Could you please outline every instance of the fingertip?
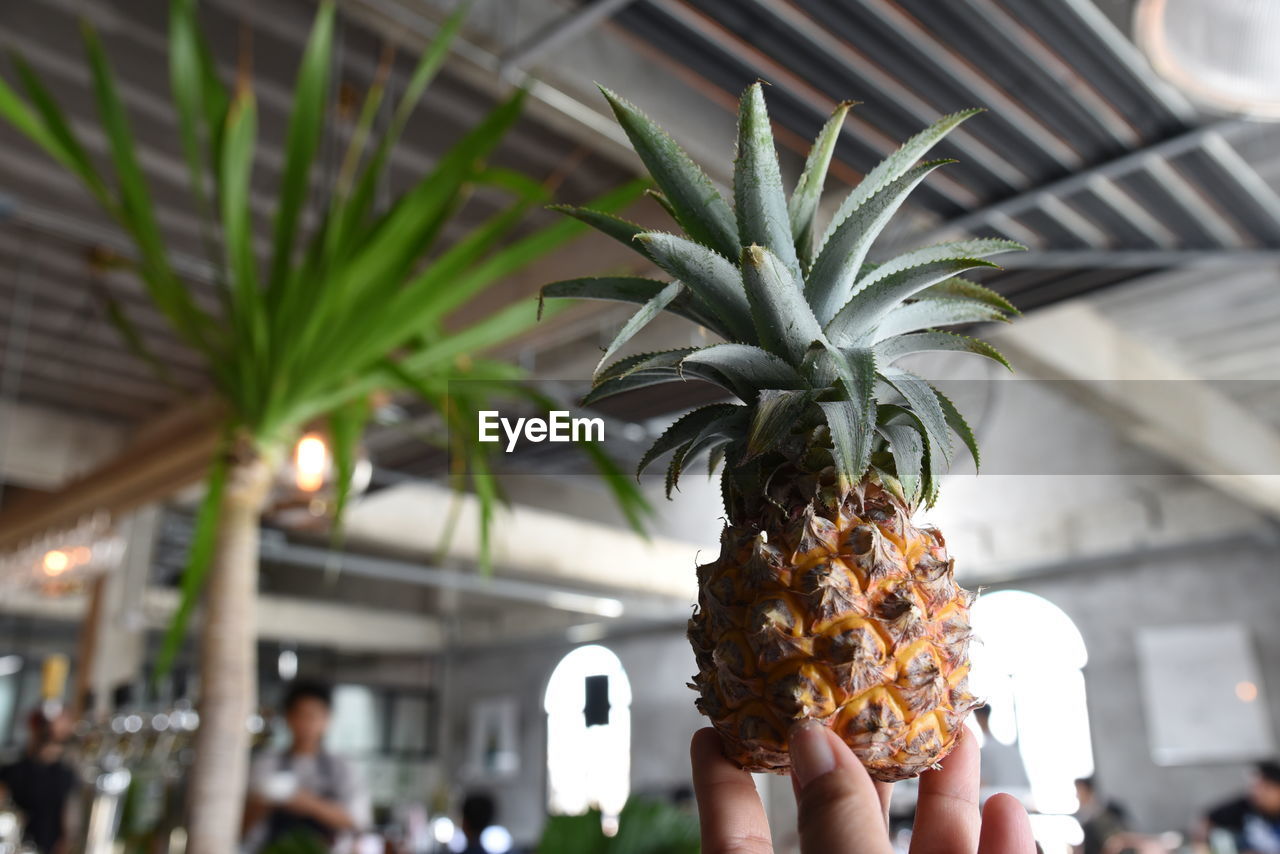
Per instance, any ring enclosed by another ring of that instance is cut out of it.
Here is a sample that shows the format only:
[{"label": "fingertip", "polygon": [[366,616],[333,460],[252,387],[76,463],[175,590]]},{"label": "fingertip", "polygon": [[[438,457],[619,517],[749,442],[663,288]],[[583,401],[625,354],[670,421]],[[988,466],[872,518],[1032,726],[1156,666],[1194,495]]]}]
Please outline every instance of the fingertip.
[{"label": "fingertip", "polygon": [[950,753],[941,760],[940,767],[924,772],[920,778],[912,851],[918,854],[932,854],[954,850],[974,851],[980,842],[982,831],[979,810],[979,793],[980,763],[975,741],[962,731],[958,733]]},{"label": "fingertip", "polygon": [[957,735],[951,750],[940,762],[938,766],[923,773],[921,777],[921,795],[933,793],[945,794],[950,798],[970,801],[976,808],[978,800],[980,769],[980,751],[975,739],[963,727]]},{"label": "fingertip", "polygon": [[723,758],[723,748],[719,733],[712,727],[705,727],[695,731],[691,739],[690,748],[690,757],[695,763],[701,760],[716,758]]},{"label": "fingertip", "polygon": [[983,806],[981,837],[977,854],[1035,854],[1036,844],[1026,810],[1017,798],[1007,793],[998,793],[991,796]]},{"label": "fingertip", "polygon": [[[851,841],[857,841],[866,854],[891,854],[885,823],[886,800],[882,788],[875,784],[867,770],[841,738],[821,722],[809,721],[796,725],[788,736],[798,813],[798,827],[802,851],[847,851]],[[851,828],[856,828],[854,840],[850,838]]]},{"label": "fingertip", "polygon": [[832,728],[824,727],[828,739],[831,743],[838,767],[855,767],[867,773],[865,767],[852,751],[848,744]]},{"label": "fingertip", "polygon": [[788,735],[788,747],[793,777],[797,779],[802,789],[815,780],[834,770],[837,766],[836,753],[827,728],[819,722],[812,720],[804,720],[792,727]]},{"label": "fingertip", "polygon": [[984,819],[989,816],[999,820],[1006,820],[1015,819],[1018,823],[1025,824],[1029,831],[1030,827],[1025,808],[1016,797],[1008,793],[1001,792],[991,795],[985,802],[983,808]]},{"label": "fingertip", "polygon": [[957,733],[954,745],[950,753],[942,760],[941,764],[944,771],[949,770],[953,773],[959,773],[968,774],[975,773],[980,761],[980,748],[967,727],[962,726]]},{"label": "fingertip", "polygon": [[690,746],[693,781],[701,827],[702,851],[722,851],[763,852],[771,850],[770,833],[762,803],[751,775],[724,755],[722,736],[713,728],[707,727],[694,732]]}]

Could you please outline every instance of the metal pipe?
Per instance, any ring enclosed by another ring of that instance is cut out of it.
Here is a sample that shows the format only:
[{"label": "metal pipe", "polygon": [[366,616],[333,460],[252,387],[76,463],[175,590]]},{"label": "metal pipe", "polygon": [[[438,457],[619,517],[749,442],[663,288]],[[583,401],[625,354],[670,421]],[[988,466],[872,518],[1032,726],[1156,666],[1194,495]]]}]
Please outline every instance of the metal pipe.
[{"label": "metal pipe", "polygon": [[689,603],[680,600],[628,595],[614,595],[507,577],[486,577],[477,573],[446,569],[401,560],[349,553],[338,555],[326,548],[288,542],[284,536],[263,536],[260,553],[262,558],[293,566],[326,570],[332,569],[337,558],[342,572],[363,577],[540,604],[554,609],[594,615],[611,619],[624,616],[668,620],[688,610]]}]

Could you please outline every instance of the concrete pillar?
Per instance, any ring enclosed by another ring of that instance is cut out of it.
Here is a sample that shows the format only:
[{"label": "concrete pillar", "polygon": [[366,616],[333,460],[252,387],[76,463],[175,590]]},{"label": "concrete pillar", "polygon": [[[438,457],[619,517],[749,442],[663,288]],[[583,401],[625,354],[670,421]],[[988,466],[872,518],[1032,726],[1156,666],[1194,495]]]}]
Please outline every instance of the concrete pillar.
[{"label": "concrete pillar", "polygon": [[149,505],[134,512],[120,524],[126,541],[126,550],[121,566],[107,577],[103,593],[91,667],[90,689],[95,696],[95,712],[102,713],[109,708],[113,689],[121,683],[138,681],[144,661],[146,620],[144,610],[144,596],[151,569],[152,559],[161,513],[159,505]]}]

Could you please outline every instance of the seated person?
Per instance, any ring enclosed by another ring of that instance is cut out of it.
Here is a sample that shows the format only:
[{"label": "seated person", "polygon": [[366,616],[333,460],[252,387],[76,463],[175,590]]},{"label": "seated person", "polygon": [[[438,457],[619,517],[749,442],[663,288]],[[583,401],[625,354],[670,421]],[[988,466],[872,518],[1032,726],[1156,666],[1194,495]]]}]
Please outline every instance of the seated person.
[{"label": "seated person", "polygon": [[1247,794],[1212,808],[1204,817],[1200,836],[1207,838],[1214,829],[1228,831],[1234,839],[1236,850],[1242,854],[1280,854],[1280,762],[1266,761],[1256,765]]}]

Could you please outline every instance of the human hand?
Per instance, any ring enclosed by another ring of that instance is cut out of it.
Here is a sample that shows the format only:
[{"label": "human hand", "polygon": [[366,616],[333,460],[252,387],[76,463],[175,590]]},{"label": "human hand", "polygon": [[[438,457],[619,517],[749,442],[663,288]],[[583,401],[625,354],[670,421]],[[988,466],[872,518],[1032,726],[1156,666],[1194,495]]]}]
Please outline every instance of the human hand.
[{"label": "human hand", "polygon": [[[809,721],[793,729],[790,738],[792,781],[799,809],[798,826],[802,854],[892,854],[887,828],[887,814],[891,784],[874,782],[847,746],[824,726]],[[1035,846],[1026,812],[1014,797],[1002,794],[991,797],[979,815],[979,751],[974,739],[964,732],[954,750],[942,763],[942,769],[921,775],[915,823],[911,839],[911,854],[1034,854]],[[773,848],[766,816],[751,776],[724,757],[720,738],[713,728],[697,731],[691,746],[694,785],[699,808],[703,854],[772,854]]]}]

